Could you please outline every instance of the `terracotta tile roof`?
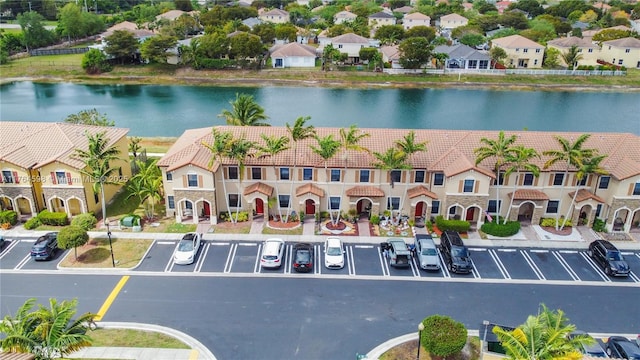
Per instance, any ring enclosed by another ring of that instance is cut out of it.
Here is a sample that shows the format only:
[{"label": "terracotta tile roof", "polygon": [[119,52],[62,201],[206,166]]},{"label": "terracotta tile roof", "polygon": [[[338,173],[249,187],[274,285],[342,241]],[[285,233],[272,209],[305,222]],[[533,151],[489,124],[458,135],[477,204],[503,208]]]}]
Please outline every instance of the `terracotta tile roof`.
[{"label": "terracotta tile roof", "polygon": [[244,192],[244,195],[248,195],[252,193],[257,192],[261,193],[269,197],[271,197],[272,194],[274,189],[273,187],[261,182],[256,182],[246,188]]},{"label": "terracotta tile roof", "polygon": [[294,42],[282,45],[277,45],[273,46],[270,50],[272,57],[316,57],[316,48],[311,46],[297,43],[298,42]]},{"label": "terracotta tile roof", "polygon": [[513,196],[513,200],[547,200],[550,198],[543,192],[538,190],[530,189],[519,189],[514,192],[508,193],[509,196]]},{"label": "terracotta tile roof", "polygon": [[436,194],[430,191],[425,187],[420,185],[409,189],[407,190],[407,194],[409,198],[413,198],[424,195],[433,199],[437,199],[438,198]]},{"label": "terracotta tile roof", "polygon": [[351,188],[346,191],[346,195],[350,197],[382,197],[386,195],[382,190],[377,187],[373,186],[356,186]]},{"label": "terracotta tile roof", "polygon": [[310,183],[298,187],[296,190],[296,197],[299,197],[308,193],[321,197],[324,197],[324,190],[323,190],[315,184]]},{"label": "terracotta tile roof", "polygon": [[331,38],[331,42],[335,44],[340,43],[345,44],[349,43],[349,44],[353,43],[364,44],[369,44],[369,40],[366,38],[356,34],[352,33],[349,33],[341,35]]},{"label": "terracotta tile roof", "polygon": [[504,37],[491,40],[492,44],[493,44],[506,49],[525,48],[544,48],[544,46],[533,41],[520,35],[512,35],[510,36]]},{"label": "terracotta tile roof", "polygon": [[[499,131],[439,130],[427,130],[415,130],[416,142],[427,142],[427,152],[414,154],[411,159],[413,168],[444,172],[448,177],[471,169],[494,178],[495,157],[486,159],[476,166],[474,150],[481,146],[481,138],[496,139]],[[584,143],[584,148],[596,148],[599,153],[608,155],[601,164],[615,179],[622,180],[640,174],[640,136],[628,133],[592,133],[591,137]],[[165,166],[172,169],[188,164],[207,169],[211,153],[201,143],[212,143],[211,127],[186,130],[159,162],[159,166]],[[541,155],[544,150],[559,149],[556,135],[572,141],[584,133],[574,132],[506,131],[505,136],[517,135],[516,144],[536,149]],[[371,134],[361,141],[361,145],[373,152],[383,153],[408,133],[408,129],[389,129],[359,128],[361,132]],[[249,127],[217,126],[218,131],[230,131],[237,136],[245,135],[249,140],[262,143],[261,134],[273,136],[289,136],[285,127]],[[309,149],[311,145],[316,146],[316,140],[312,138],[298,142],[298,157],[297,166],[324,168],[324,160]],[[290,149],[273,157],[247,158],[247,165],[265,166],[293,164],[294,149],[292,144]],[[346,168],[373,168],[374,158],[372,154],[349,151],[346,157]],[[540,167],[542,171],[556,172],[565,170],[564,164],[557,163],[547,169],[542,168],[549,157],[544,156],[531,162]],[[323,137],[332,134],[335,139],[339,139],[339,128],[320,128],[316,128],[318,136]],[[339,154],[327,161],[327,167],[345,167],[344,154]],[[226,158],[221,160],[225,164],[236,164]],[[6,141],[6,137],[0,137],[0,143]],[[218,163],[214,162],[213,169],[217,169]]]},{"label": "terracotta tile roof", "polygon": [[603,45],[608,45],[616,47],[627,48],[640,48],[640,39],[638,39],[630,37],[625,37],[627,38],[623,38],[614,40],[605,41],[604,40]]},{"label": "terracotta tile roof", "polygon": [[88,144],[86,133],[95,134],[106,130],[106,137],[109,141],[108,146],[112,146],[128,133],[129,129],[123,128],[95,126],[79,125],[64,123],[34,122],[22,122],[0,121],[0,159],[11,163],[26,169],[31,168],[37,168],[52,162],[57,161],[77,169],[81,169],[85,167],[84,163],[74,157],[75,149],[88,149]]},{"label": "terracotta tile roof", "polygon": [[[586,200],[592,199],[600,203],[605,203],[605,201],[601,198],[590,191],[585,189],[579,189],[576,198],[576,202],[578,203],[582,202]],[[568,195],[572,198],[574,197],[575,191],[574,192],[570,192]]]}]

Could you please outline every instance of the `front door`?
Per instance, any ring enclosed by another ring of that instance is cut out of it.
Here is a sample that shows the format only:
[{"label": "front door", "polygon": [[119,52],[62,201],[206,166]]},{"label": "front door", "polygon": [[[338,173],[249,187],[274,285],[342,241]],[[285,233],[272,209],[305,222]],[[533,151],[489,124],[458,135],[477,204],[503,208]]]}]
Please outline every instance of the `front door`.
[{"label": "front door", "polygon": [[256,199],[256,214],[264,214],[264,204],[262,200],[260,199]]},{"label": "front door", "polygon": [[307,215],[311,215],[315,214],[315,204],[313,200],[309,199],[305,201],[305,214]]},{"label": "front door", "polygon": [[474,219],[474,213],[475,209],[473,208],[468,208],[466,214],[466,220],[469,221],[473,221]]},{"label": "front door", "polygon": [[422,217],[424,212],[424,204],[423,202],[419,202],[416,206],[415,215],[413,216],[418,217]]},{"label": "front door", "polygon": [[204,202],[203,205],[204,215],[205,217],[209,217],[210,215],[210,206],[208,202]]}]

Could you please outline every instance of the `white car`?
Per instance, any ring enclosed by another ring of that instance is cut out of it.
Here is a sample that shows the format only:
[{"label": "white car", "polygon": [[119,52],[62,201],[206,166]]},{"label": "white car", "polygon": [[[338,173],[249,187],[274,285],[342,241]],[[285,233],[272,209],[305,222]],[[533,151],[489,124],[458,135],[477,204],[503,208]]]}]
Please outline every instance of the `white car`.
[{"label": "white car", "polygon": [[192,264],[201,245],[202,234],[192,232],[184,235],[178,244],[177,248],[174,254],[174,263],[180,265],[185,265]]},{"label": "white car", "polygon": [[325,262],[325,267],[331,269],[342,269],[344,266],[344,253],[345,253],[342,241],[338,238],[334,237],[330,237],[326,239],[324,248]]},{"label": "white car", "polygon": [[266,268],[279,268],[282,266],[285,248],[285,244],[282,239],[274,238],[270,238],[265,241],[262,249],[261,262],[261,267]]}]

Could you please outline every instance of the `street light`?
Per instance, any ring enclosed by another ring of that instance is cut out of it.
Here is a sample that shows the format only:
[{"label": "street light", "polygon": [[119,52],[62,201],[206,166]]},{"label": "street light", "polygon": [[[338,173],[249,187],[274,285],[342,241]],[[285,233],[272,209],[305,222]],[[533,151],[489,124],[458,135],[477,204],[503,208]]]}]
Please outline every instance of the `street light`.
[{"label": "street light", "polygon": [[417,351],[416,360],[419,360],[420,355],[421,339],[421,333],[424,329],[424,325],[421,321],[418,326],[419,333],[418,334],[418,347]]},{"label": "street light", "polygon": [[115,262],[113,250],[112,245],[111,232],[109,228],[109,219],[107,218],[104,219],[106,220],[107,234],[109,242],[110,249],[112,261],[112,265],[115,269]]}]

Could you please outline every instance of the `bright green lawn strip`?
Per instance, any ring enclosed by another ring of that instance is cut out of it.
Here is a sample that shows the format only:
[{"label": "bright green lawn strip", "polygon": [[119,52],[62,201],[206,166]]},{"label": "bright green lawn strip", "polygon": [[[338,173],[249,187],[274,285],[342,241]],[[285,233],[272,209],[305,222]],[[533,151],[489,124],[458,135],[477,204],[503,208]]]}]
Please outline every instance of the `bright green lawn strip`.
[{"label": "bright green lawn strip", "polygon": [[271,235],[302,235],[303,231],[303,227],[301,226],[291,229],[277,229],[264,226],[262,232],[262,234]]},{"label": "bright green lawn strip", "polygon": [[129,329],[98,329],[87,333],[93,340],[92,346],[99,347],[134,347],[157,348],[184,349],[190,349],[190,347],[178,340],[165,334],[154,332]]}]

